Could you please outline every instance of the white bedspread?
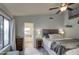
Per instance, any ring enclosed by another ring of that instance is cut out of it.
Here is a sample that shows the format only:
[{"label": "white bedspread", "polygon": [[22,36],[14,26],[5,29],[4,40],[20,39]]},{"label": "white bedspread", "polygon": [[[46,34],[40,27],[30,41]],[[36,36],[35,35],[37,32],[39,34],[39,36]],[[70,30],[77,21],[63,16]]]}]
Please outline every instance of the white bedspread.
[{"label": "white bedspread", "polygon": [[51,55],[56,55],[56,53],[52,50],[50,49],[51,47],[52,40],[51,42],[49,39],[43,38],[43,45],[45,49],[46,51],[47,49],[47,52]]},{"label": "white bedspread", "polygon": [[79,55],[79,48],[74,49],[70,50],[65,53],[67,55]]},{"label": "white bedspread", "polygon": [[49,40],[49,38],[45,39],[47,38],[43,38],[43,43],[50,48],[52,41]]}]

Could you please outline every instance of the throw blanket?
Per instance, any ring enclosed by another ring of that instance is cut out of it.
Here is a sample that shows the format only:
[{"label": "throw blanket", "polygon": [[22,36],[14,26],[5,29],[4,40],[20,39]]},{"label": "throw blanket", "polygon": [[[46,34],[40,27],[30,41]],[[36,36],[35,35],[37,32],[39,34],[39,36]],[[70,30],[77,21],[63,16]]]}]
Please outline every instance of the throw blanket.
[{"label": "throw blanket", "polygon": [[50,49],[54,51],[54,53],[55,51],[57,55],[61,55],[65,53],[66,52],[66,48],[60,44],[55,43],[57,42],[52,42],[51,47]]}]

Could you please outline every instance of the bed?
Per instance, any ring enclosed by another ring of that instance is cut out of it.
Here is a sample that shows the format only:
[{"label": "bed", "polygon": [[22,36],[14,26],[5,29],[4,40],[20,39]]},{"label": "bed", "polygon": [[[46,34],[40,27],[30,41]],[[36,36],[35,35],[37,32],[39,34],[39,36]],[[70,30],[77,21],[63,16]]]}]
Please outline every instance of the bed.
[{"label": "bed", "polygon": [[[45,49],[50,55],[56,55],[56,53],[54,51],[50,49],[51,47],[52,42],[56,41],[56,40],[49,40],[53,38],[49,38],[49,34],[59,34],[59,32],[58,29],[43,29],[42,33],[43,33],[43,45]],[[60,38],[59,40],[61,40]],[[58,40],[58,39],[57,40]]]},{"label": "bed", "polygon": [[[43,35],[43,46],[47,52],[51,55],[57,55],[56,52],[50,49],[51,47],[52,42],[56,42],[63,45],[64,46],[68,49],[65,53],[65,55],[73,54],[77,55],[78,53],[79,52],[76,53],[77,50],[78,52],[78,48],[79,50],[78,46],[79,44],[78,43],[79,41],[70,39],[66,40],[63,38],[59,38],[59,37],[55,39],[53,38],[49,38],[48,34],[51,34],[56,35],[54,34],[59,35],[60,35],[58,31],[58,29],[43,29],[43,33],[42,31]],[[74,42],[74,43],[73,44],[73,42]],[[75,52],[72,52],[73,51]]]}]

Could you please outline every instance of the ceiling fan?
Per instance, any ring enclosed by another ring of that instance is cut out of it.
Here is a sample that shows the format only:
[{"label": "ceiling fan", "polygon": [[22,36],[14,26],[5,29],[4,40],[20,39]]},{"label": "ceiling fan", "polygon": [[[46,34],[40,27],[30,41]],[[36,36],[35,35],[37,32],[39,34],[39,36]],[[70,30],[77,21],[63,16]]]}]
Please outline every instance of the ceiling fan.
[{"label": "ceiling fan", "polygon": [[59,7],[51,8],[49,8],[49,10],[60,9],[55,13],[57,14],[66,10],[68,10],[72,11],[73,9],[69,7],[75,3],[61,3]]}]

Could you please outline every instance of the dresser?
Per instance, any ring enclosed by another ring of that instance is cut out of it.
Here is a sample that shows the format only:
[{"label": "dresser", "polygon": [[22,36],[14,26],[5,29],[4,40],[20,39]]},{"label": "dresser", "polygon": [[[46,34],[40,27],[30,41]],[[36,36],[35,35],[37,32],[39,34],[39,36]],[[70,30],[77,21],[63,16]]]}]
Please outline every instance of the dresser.
[{"label": "dresser", "polygon": [[16,38],[16,50],[21,51],[23,50],[23,38]]}]

